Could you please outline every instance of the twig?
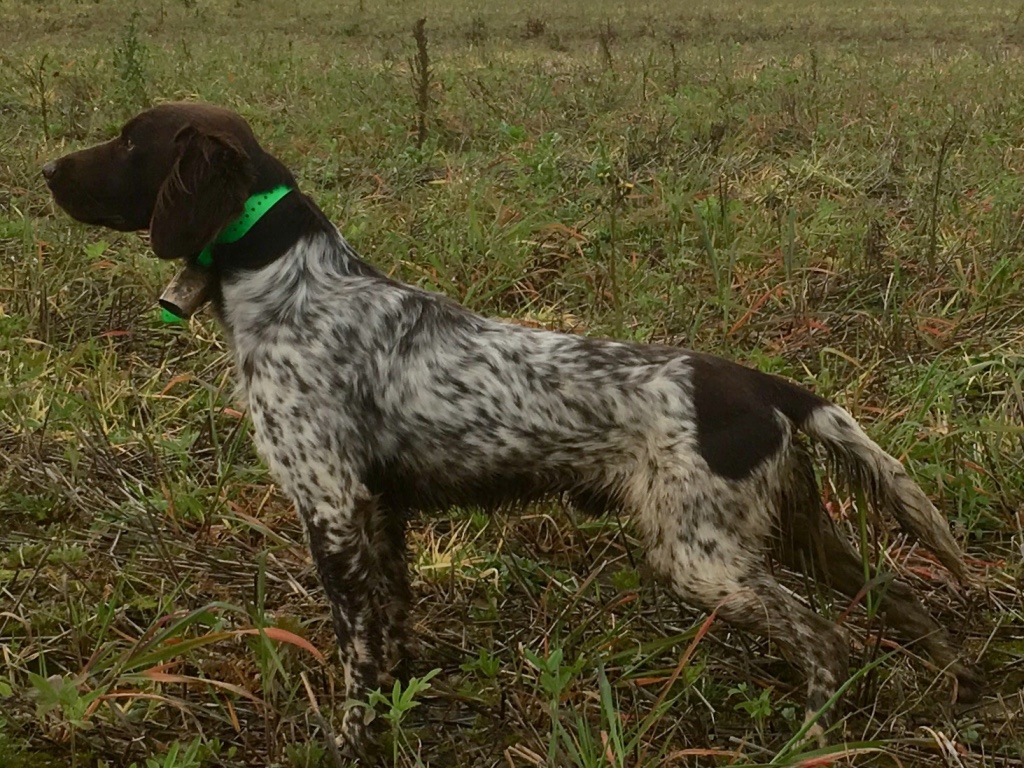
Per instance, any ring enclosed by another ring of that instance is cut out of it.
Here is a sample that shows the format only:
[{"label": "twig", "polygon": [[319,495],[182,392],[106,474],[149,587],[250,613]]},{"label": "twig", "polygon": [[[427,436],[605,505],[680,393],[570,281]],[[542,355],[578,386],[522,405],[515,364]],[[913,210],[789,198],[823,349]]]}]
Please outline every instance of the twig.
[{"label": "twig", "polygon": [[344,768],[345,764],[343,760],[337,745],[335,734],[322,714],[315,696],[310,685],[305,671],[301,671],[300,677],[306,692],[314,716],[318,723],[324,731],[327,737],[328,750],[331,754],[334,765],[338,768]]},{"label": "twig", "polygon": [[413,28],[413,33],[417,49],[416,55],[412,62],[412,68],[417,99],[417,147],[422,147],[427,137],[427,116],[429,108],[429,91],[430,75],[428,50],[425,29],[426,17],[418,19]]}]

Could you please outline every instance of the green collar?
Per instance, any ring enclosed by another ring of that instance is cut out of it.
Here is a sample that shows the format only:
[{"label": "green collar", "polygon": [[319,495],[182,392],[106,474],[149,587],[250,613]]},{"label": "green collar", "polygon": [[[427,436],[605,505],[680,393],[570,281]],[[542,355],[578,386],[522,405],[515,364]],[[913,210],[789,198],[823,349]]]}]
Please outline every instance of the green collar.
[{"label": "green collar", "polygon": [[[213,242],[202,250],[196,258],[196,263],[202,267],[210,267],[212,263],[212,250],[215,245],[233,243],[239,240],[278,202],[290,192],[292,188],[282,185],[270,190],[252,195],[246,200],[242,214],[227,225],[218,235]],[[161,313],[162,321],[169,323],[179,323],[185,321],[165,307]]]},{"label": "green collar", "polygon": [[242,238],[275,204],[292,191],[291,187],[281,185],[270,190],[252,195],[246,200],[242,214],[227,225],[218,235],[212,243],[201,251],[197,257],[197,262],[200,266],[209,267],[212,263],[212,249],[214,245],[234,243]]}]

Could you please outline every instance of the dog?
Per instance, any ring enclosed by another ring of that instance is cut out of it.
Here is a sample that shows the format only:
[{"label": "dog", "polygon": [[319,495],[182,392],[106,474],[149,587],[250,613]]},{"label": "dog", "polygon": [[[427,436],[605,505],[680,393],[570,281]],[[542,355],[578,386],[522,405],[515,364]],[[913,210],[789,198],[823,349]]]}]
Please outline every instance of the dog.
[{"label": "dog", "polygon": [[[148,230],[156,257],[181,260],[205,280],[213,311],[230,343],[261,457],[297,509],[330,607],[349,701],[361,701],[403,657],[410,593],[404,528],[409,514],[468,504],[487,508],[559,495],[589,513],[622,512],[634,518],[652,568],[684,602],[716,614],[734,627],[769,636],[806,679],[808,717],[823,709],[847,675],[848,642],[842,629],[804,606],[776,581],[766,564],[769,553],[793,570],[814,573],[851,598],[866,588],[862,561],[823,509],[811,452],[799,433],[823,446],[835,468],[928,548],[961,582],[970,577],[948,523],[898,462],[872,441],[847,411],[789,381],[715,357],[670,346],[586,338],[486,319],[439,295],[394,281],[360,258],[283,164],[261,147],[245,119],[229,110],[200,103],[166,103],[141,112],[113,139],[47,163],[41,171],[56,203],[77,221],[124,231]],[[982,686],[979,673],[958,659],[943,628],[932,619],[906,583],[891,577],[880,596],[884,621],[923,648],[940,668],[955,678],[960,700],[975,700]],[[363,708],[352,706],[341,717],[338,740],[357,755],[372,742]],[[272,189],[281,197],[258,215],[248,205]],[[243,234],[233,240],[223,234],[244,220]]]}]

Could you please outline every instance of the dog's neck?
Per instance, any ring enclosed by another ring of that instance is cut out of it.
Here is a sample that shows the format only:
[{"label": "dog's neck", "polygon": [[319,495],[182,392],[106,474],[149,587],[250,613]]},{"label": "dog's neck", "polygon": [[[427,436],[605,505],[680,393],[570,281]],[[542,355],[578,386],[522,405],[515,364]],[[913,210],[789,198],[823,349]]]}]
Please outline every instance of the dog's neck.
[{"label": "dog's neck", "polygon": [[[301,239],[327,229],[330,224],[312,200],[296,190],[280,200],[268,211],[239,239],[230,243],[215,243],[209,248],[214,274],[222,278],[236,272],[258,270],[285,256]],[[257,194],[266,190],[255,185],[250,194]]]},{"label": "dog's neck", "polygon": [[[305,246],[324,238],[335,243],[336,247],[322,249],[323,256],[329,256],[332,263],[326,266],[332,274],[383,277],[378,271],[358,257],[340,234],[337,228],[311,198],[299,191],[294,177],[280,161],[265,152],[256,162],[257,176],[248,194],[255,195],[285,184],[294,190],[280,199],[240,238],[234,242],[213,244],[209,249],[212,260],[211,298],[215,313],[230,335],[233,325],[223,311],[223,290],[226,282],[246,281],[261,285],[263,272],[279,272],[268,268],[279,263],[285,268],[281,275],[290,273],[284,261],[309,258],[309,249]],[[309,266],[295,264],[300,271]]]},{"label": "dog's neck", "polygon": [[259,269],[284,256],[299,239],[330,226],[317,206],[298,190],[295,178],[283,164],[271,155],[262,152],[253,158],[256,174],[248,193],[250,197],[282,186],[295,190],[278,201],[253,224],[243,236],[229,243],[214,243],[208,249],[214,274],[220,279],[233,272]]}]

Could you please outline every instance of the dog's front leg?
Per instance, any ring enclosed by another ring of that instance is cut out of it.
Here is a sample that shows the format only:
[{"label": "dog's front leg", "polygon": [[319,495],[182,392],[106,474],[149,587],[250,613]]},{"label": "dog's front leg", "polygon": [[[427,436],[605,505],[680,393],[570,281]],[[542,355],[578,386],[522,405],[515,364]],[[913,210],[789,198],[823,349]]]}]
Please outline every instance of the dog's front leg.
[{"label": "dog's front leg", "polygon": [[[257,364],[243,359],[239,367],[248,374],[246,382],[258,450],[297,509],[330,607],[345,682],[346,704],[338,741],[350,755],[361,756],[370,746],[367,730],[369,692],[378,688],[383,651],[381,605],[385,600],[380,576],[382,515],[376,499],[360,480],[359,474],[340,446],[355,442],[345,431],[342,418],[331,419],[331,414],[299,398],[275,376],[265,374]],[[293,372],[301,370],[302,361],[291,358],[275,347],[266,359]],[[307,379],[300,379],[295,389],[318,391]],[[283,382],[295,385],[296,372]]]},{"label": "dog's front leg", "polygon": [[313,504],[298,504],[308,534],[310,546],[331,610],[345,682],[346,706],[338,739],[339,745],[352,756],[364,755],[370,746],[367,730],[368,714],[366,703],[368,693],[377,687],[382,653],[381,615],[378,609],[379,591],[379,554],[375,545],[378,512],[375,500],[363,486],[354,483],[352,494],[334,494],[330,502],[323,501]]}]

